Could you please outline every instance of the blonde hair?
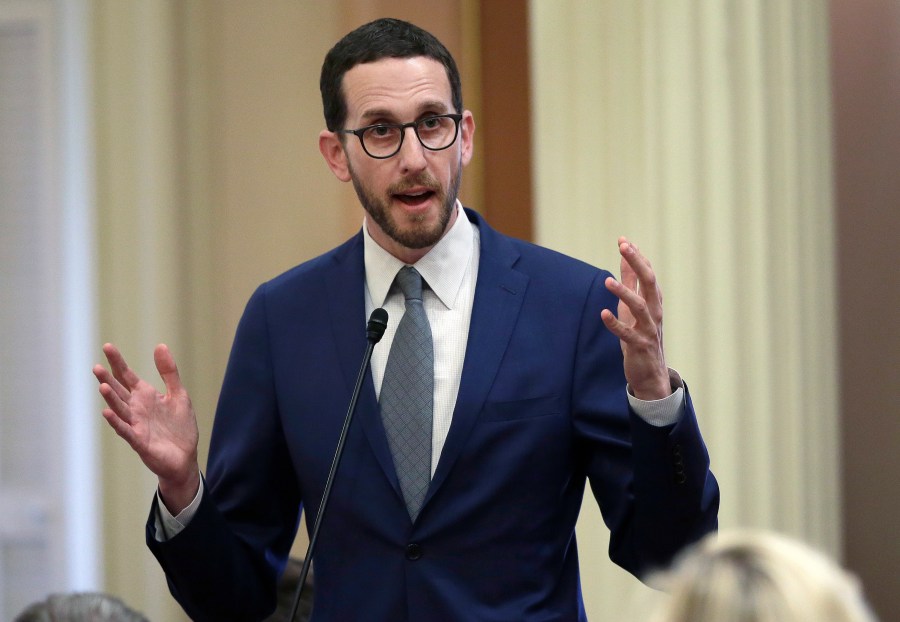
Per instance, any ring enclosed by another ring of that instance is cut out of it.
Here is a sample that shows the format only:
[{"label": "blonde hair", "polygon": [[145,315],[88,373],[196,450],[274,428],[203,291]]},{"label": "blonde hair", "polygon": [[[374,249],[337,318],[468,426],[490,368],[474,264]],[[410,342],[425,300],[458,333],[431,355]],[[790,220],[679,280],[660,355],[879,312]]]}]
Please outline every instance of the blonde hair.
[{"label": "blonde hair", "polygon": [[769,532],[741,530],[707,536],[680,558],[670,572],[659,578],[670,597],[657,612],[652,622],[875,622],[876,618],[865,603],[858,582],[823,554],[795,540]]}]

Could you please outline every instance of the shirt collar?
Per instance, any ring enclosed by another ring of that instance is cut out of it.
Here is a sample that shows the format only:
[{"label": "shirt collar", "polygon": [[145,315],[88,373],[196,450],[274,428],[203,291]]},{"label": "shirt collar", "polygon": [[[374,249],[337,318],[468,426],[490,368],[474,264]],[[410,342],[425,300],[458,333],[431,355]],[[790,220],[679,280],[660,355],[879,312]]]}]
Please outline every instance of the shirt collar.
[{"label": "shirt collar", "polygon": [[[433,248],[414,265],[425,281],[441,302],[449,309],[453,308],[467,268],[469,264],[473,248],[473,238],[472,227],[458,199],[454,207],[458,215],[450,230],[443,236]],[[364,221],[363,226],[364,256],[366,283],[372,301],[376,306],[383,306],[395,277],[397,273],[405,264],[378,245],[371,237]]]}]

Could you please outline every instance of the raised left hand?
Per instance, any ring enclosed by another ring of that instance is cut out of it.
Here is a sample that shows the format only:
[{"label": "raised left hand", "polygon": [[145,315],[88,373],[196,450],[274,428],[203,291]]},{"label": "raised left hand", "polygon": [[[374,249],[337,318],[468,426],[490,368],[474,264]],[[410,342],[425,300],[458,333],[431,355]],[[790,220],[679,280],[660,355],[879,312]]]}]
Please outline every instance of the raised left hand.
[{"label": "raised left hand", "polygon": [[621,282],[609,276],[605,282],[606,288],[618,298],[618,318],[608,308],[601,311],[601,319],[610,331],[619,338],[623,353],[626,379],[635,397],[647,401],[665,398],[672,393],[664,352],[662,324],[663,319],[662,294],[649,260],[640,253],[639,249],[625,237],[619,237],[618,242],[621,258]]}]

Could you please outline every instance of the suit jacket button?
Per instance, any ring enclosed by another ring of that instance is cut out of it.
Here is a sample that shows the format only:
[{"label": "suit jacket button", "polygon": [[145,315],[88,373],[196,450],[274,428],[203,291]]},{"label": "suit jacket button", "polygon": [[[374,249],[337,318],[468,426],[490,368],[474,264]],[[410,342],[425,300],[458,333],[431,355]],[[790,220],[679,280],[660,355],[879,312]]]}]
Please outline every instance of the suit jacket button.
[{"label": "suit jacket button", "polygon": [[409,543],[406,548],[406,559],[413,561],[417,560],[421,558],[423,553],[422,548],[419,544],[413,543]]}]

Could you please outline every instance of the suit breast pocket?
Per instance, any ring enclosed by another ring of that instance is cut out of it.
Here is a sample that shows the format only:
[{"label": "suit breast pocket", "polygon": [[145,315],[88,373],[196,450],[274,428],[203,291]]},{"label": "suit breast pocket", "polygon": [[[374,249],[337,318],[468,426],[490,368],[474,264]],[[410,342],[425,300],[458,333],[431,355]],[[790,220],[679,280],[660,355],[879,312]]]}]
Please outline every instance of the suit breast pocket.
[{"label": "suit breast pocket", "polygon": [[512,421],[557,415],[562,414],[559,397],[555,395],[515,400],[487,402],[484,407],[484,421]]}]

